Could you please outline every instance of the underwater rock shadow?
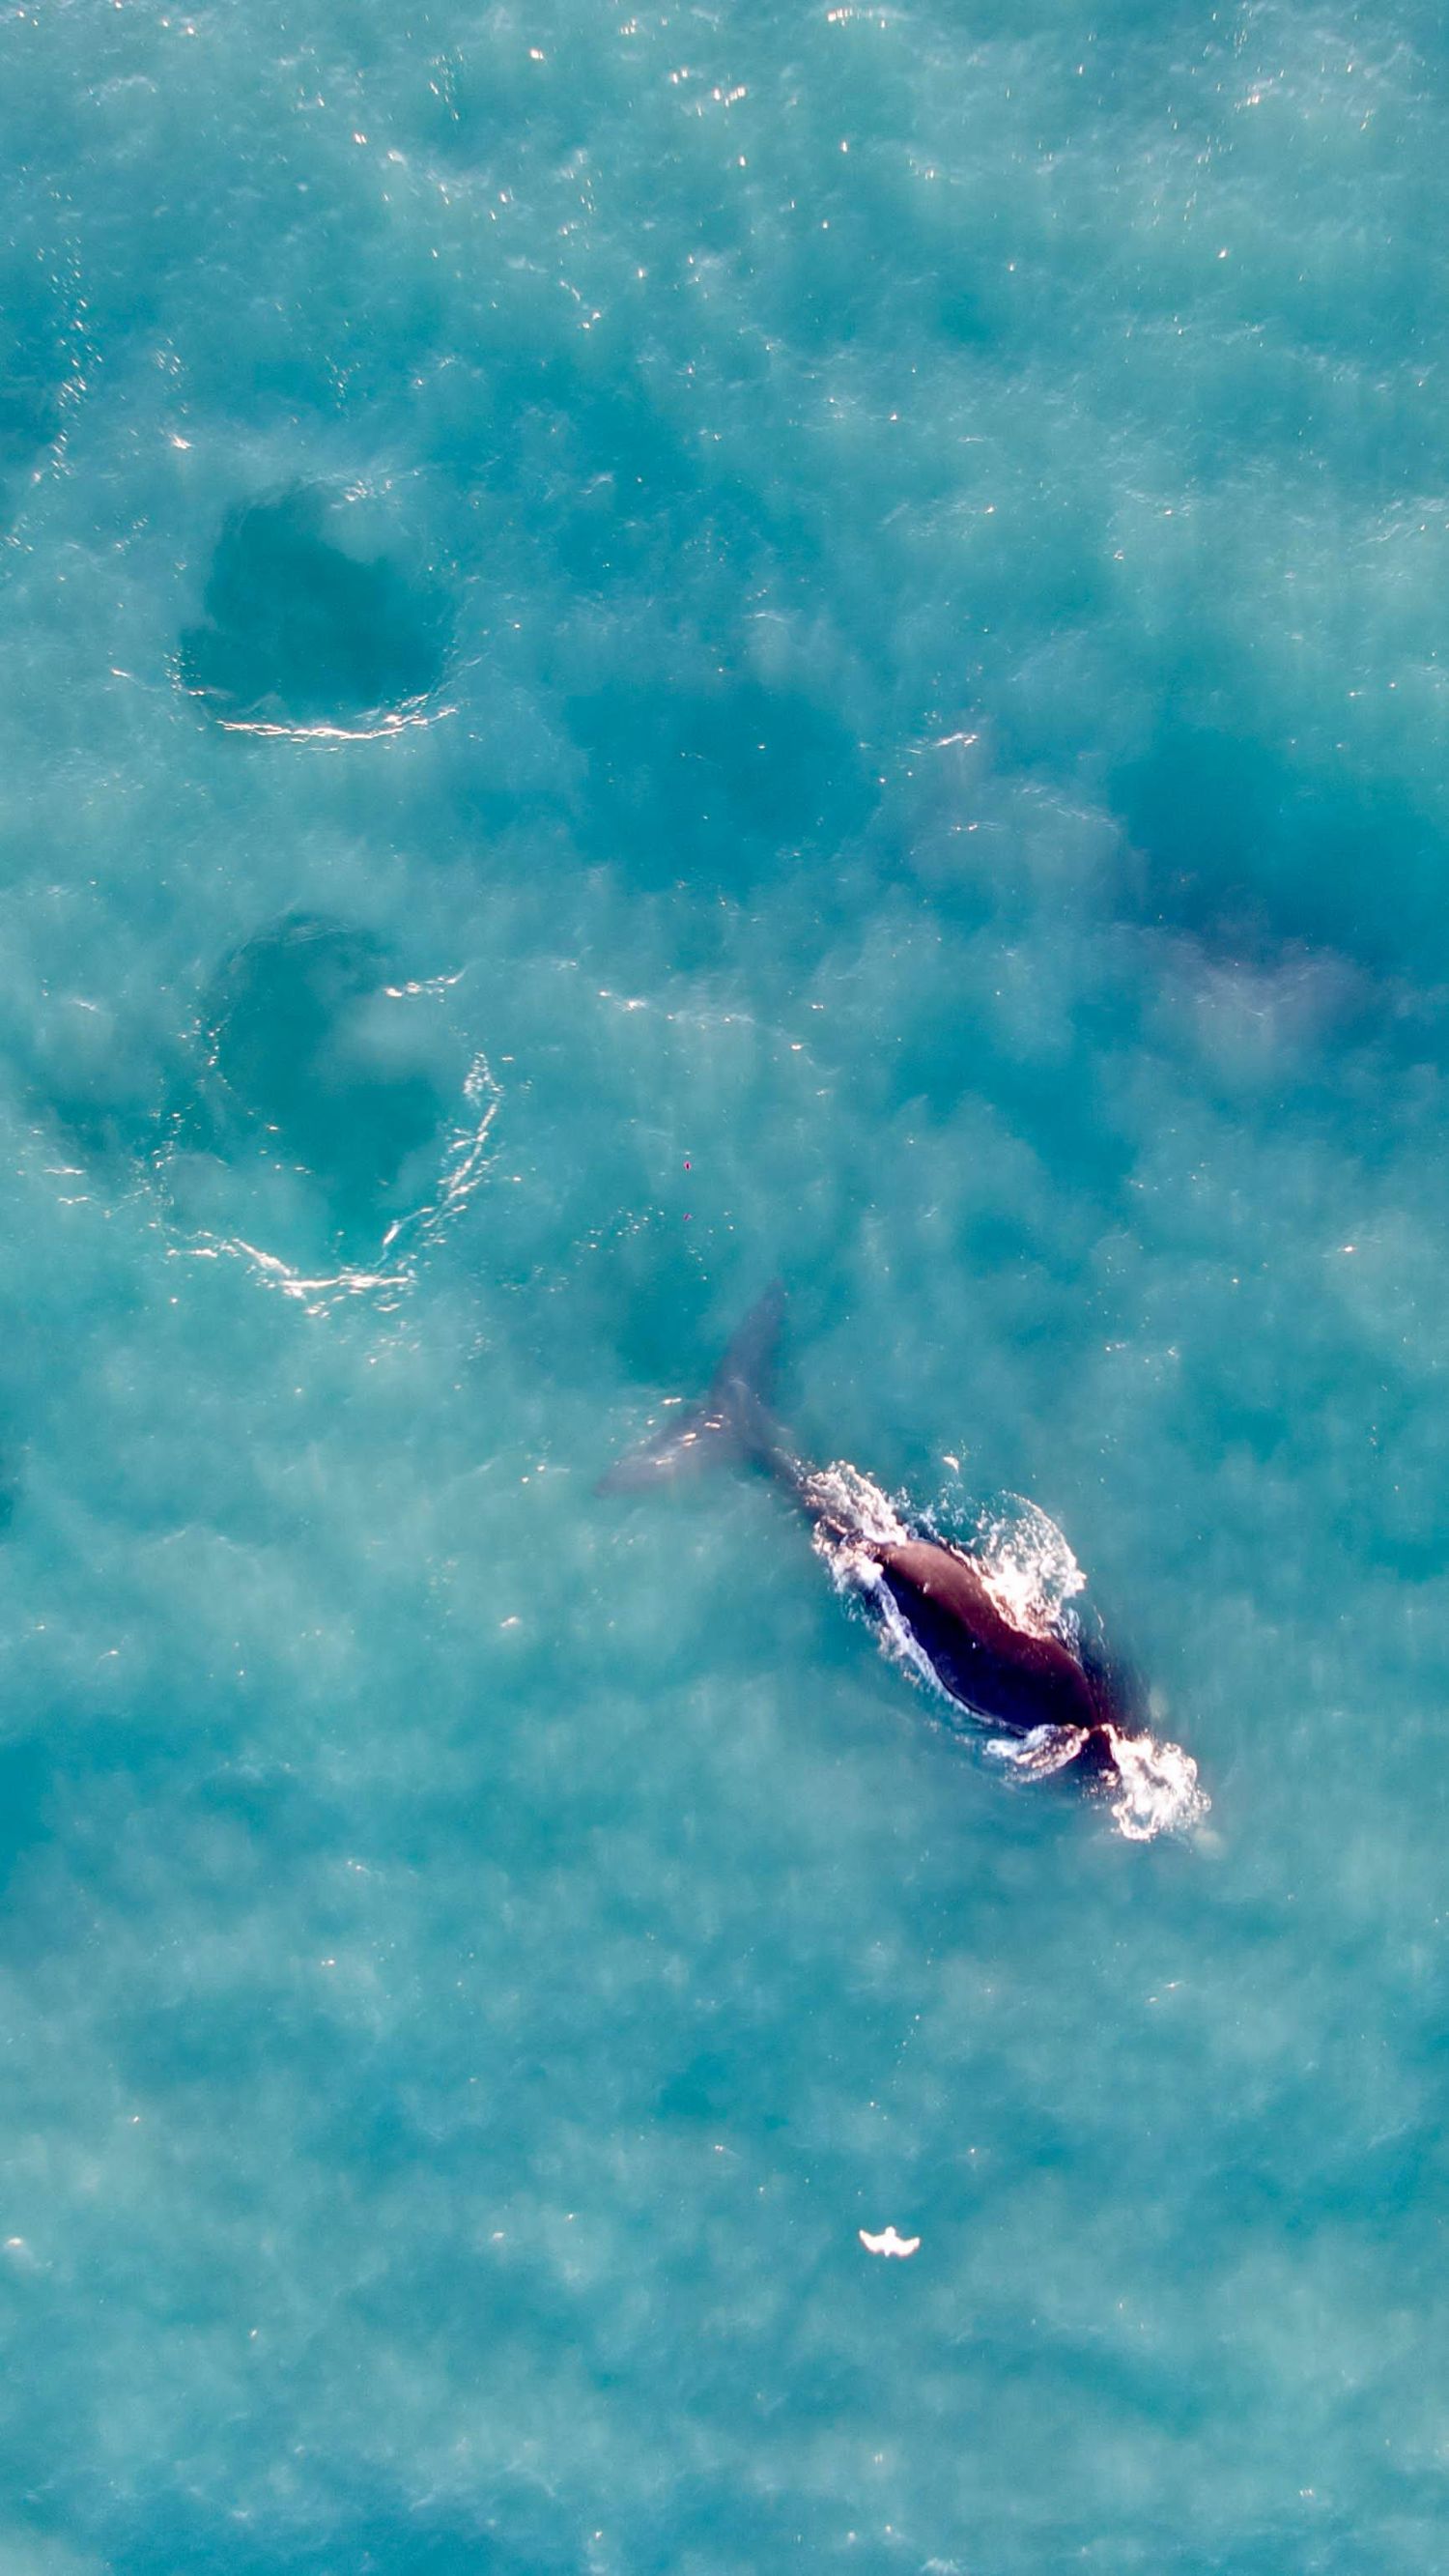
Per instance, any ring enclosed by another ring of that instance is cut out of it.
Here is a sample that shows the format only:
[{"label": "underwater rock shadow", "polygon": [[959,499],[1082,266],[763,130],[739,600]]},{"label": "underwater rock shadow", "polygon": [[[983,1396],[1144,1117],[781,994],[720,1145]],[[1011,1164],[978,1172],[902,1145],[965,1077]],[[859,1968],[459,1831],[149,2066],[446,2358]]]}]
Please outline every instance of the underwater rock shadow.
[{"label": "underwater rock shadow", "polygon": [[422,587],[386,555],[358,556],[336,542],[331,531],[343,505],[305,487],[233,510],[222,528],[204,594],[202,619],[180,637],[177,664],[179,682],[226,726],[263,731],[362,731],[372,723],[400,722],[438,688],[446,667],[451,619],[441,597]]}]

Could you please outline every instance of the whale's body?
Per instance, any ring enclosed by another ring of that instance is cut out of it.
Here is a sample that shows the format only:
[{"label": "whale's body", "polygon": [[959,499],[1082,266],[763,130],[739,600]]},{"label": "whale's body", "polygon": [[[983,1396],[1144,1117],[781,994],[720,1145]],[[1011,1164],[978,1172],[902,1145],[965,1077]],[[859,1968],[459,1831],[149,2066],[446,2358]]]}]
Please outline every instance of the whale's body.
[{"label": "whale's body", "polygon": [[1071,1765],[1082,1775],[1116,1777],[1116,1741],[1130,1722],[1109,1667],[1064,1626],[1017,1618],[982,1557],[930,1535],[894,1525],[885,1533],[853,1509],[841,1476],[812,1468],[795,1455],[775,1424],[766,1396],[783,1313],[783,1291],[776,1285],[760,1300],[730,1344],[703,1401],[676,1417],[665,1432],[619,1462],[602,1481],[601,1491],[637,1489],[726,1457],[763,1470],[803,1513],[828,1554],[868,1605],[897,1626],[917,1667],[929,1675],[955,1710],[1020,1742],[1030,1768],[1052,1771]]},{"label": "whale's body", "polygon": [[866,1543],[905,1626],[947,1695],[968,1712],[1025,1738],[1042,1729],[1081,1731],[1085,1740],[1073,1757],[1096,1769],[1113,1767],[1106,1731],[1119,1717],[1103,1674],[1093,1669],[1063,1637],[1018,1627],[1003,1611],[978,1563],[967,1553],[935,1541],[914,1538],[902,1543]]}]

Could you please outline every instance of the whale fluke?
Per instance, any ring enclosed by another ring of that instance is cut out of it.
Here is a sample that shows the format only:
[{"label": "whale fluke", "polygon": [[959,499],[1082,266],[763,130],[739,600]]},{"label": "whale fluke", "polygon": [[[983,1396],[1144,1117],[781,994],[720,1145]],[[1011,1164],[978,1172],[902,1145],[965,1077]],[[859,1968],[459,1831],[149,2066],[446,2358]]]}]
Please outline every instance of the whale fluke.
[{"label": "whale fluke", "polygon": [[775,1366],[787,1292],[777,1279],[766,1289],[732,1337],[702,1400],[672,1415],[657,1434],[619,1459],[600,1479],[596,1491],[610,1493],[645,1489],[718,1464],[746,1462],[773,1463],[781,1445],[772,1412]]}]

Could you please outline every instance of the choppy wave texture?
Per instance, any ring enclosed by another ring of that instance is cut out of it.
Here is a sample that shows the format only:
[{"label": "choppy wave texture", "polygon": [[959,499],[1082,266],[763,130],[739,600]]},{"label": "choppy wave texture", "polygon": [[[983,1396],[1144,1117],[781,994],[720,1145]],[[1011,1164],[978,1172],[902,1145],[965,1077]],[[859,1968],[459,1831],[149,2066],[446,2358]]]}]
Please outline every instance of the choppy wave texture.
[{"label": "choppy wave texture", "polygon": [[[867,1605],[885,1652],[959,1718],[960,1704],[947,1693],[885,1582],[867,1546],[904,1541],[923,1516],[909,1517],[874,1481],[848,1462],[837,1462],[810,1477],[811,1492],[829,1512],[815,1526],[814,1542],[840,1592]],[[1038,1506],[1023,1497],[1006,1495],[979,1513],[969,1545],[1002,1616],[1027,1634],[1056,1637],[1080,1657],[1083,1645],[1082,1625],[1072,1602],[1085,1592],[1087,1579],[1063,1533]],[[1192,1828],[1206,1816],[1212,1803],[1199,1784],[1196,1761],[1180,1746],[1151,1734],[1108,1729],[1120,1777],[1107,1802],[1115,1827],[1127,1840],[1146,1841]],[[1085,1738],[1077,1728],[1043,1728],[1019,1738],[983,1734],[983,1751],[1023,1782],[1051,1776],[1075,1760]],[[938,1532],[950,1543],[961,1544],[947,1530]],[[932,1528],[945,1514],[926,1515]]]}]

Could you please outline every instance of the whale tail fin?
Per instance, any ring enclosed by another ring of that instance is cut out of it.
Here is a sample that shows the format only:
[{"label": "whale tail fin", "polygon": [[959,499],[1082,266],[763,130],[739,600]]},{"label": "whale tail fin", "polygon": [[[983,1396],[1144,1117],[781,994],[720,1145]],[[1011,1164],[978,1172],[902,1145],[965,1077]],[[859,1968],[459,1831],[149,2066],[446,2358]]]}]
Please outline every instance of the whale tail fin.
[{"label": "whale tail fin", "polygon": [[786,1291],[778,1279],[764,1292],[737,1329],[715,1371],[703,1399],[674,1411],[656,1435],[618,1460],[598,1482],[599,1493],[635,1491],[672,1481],[718,1463],[774,1464],[782,1449],[771,1407]]}]

